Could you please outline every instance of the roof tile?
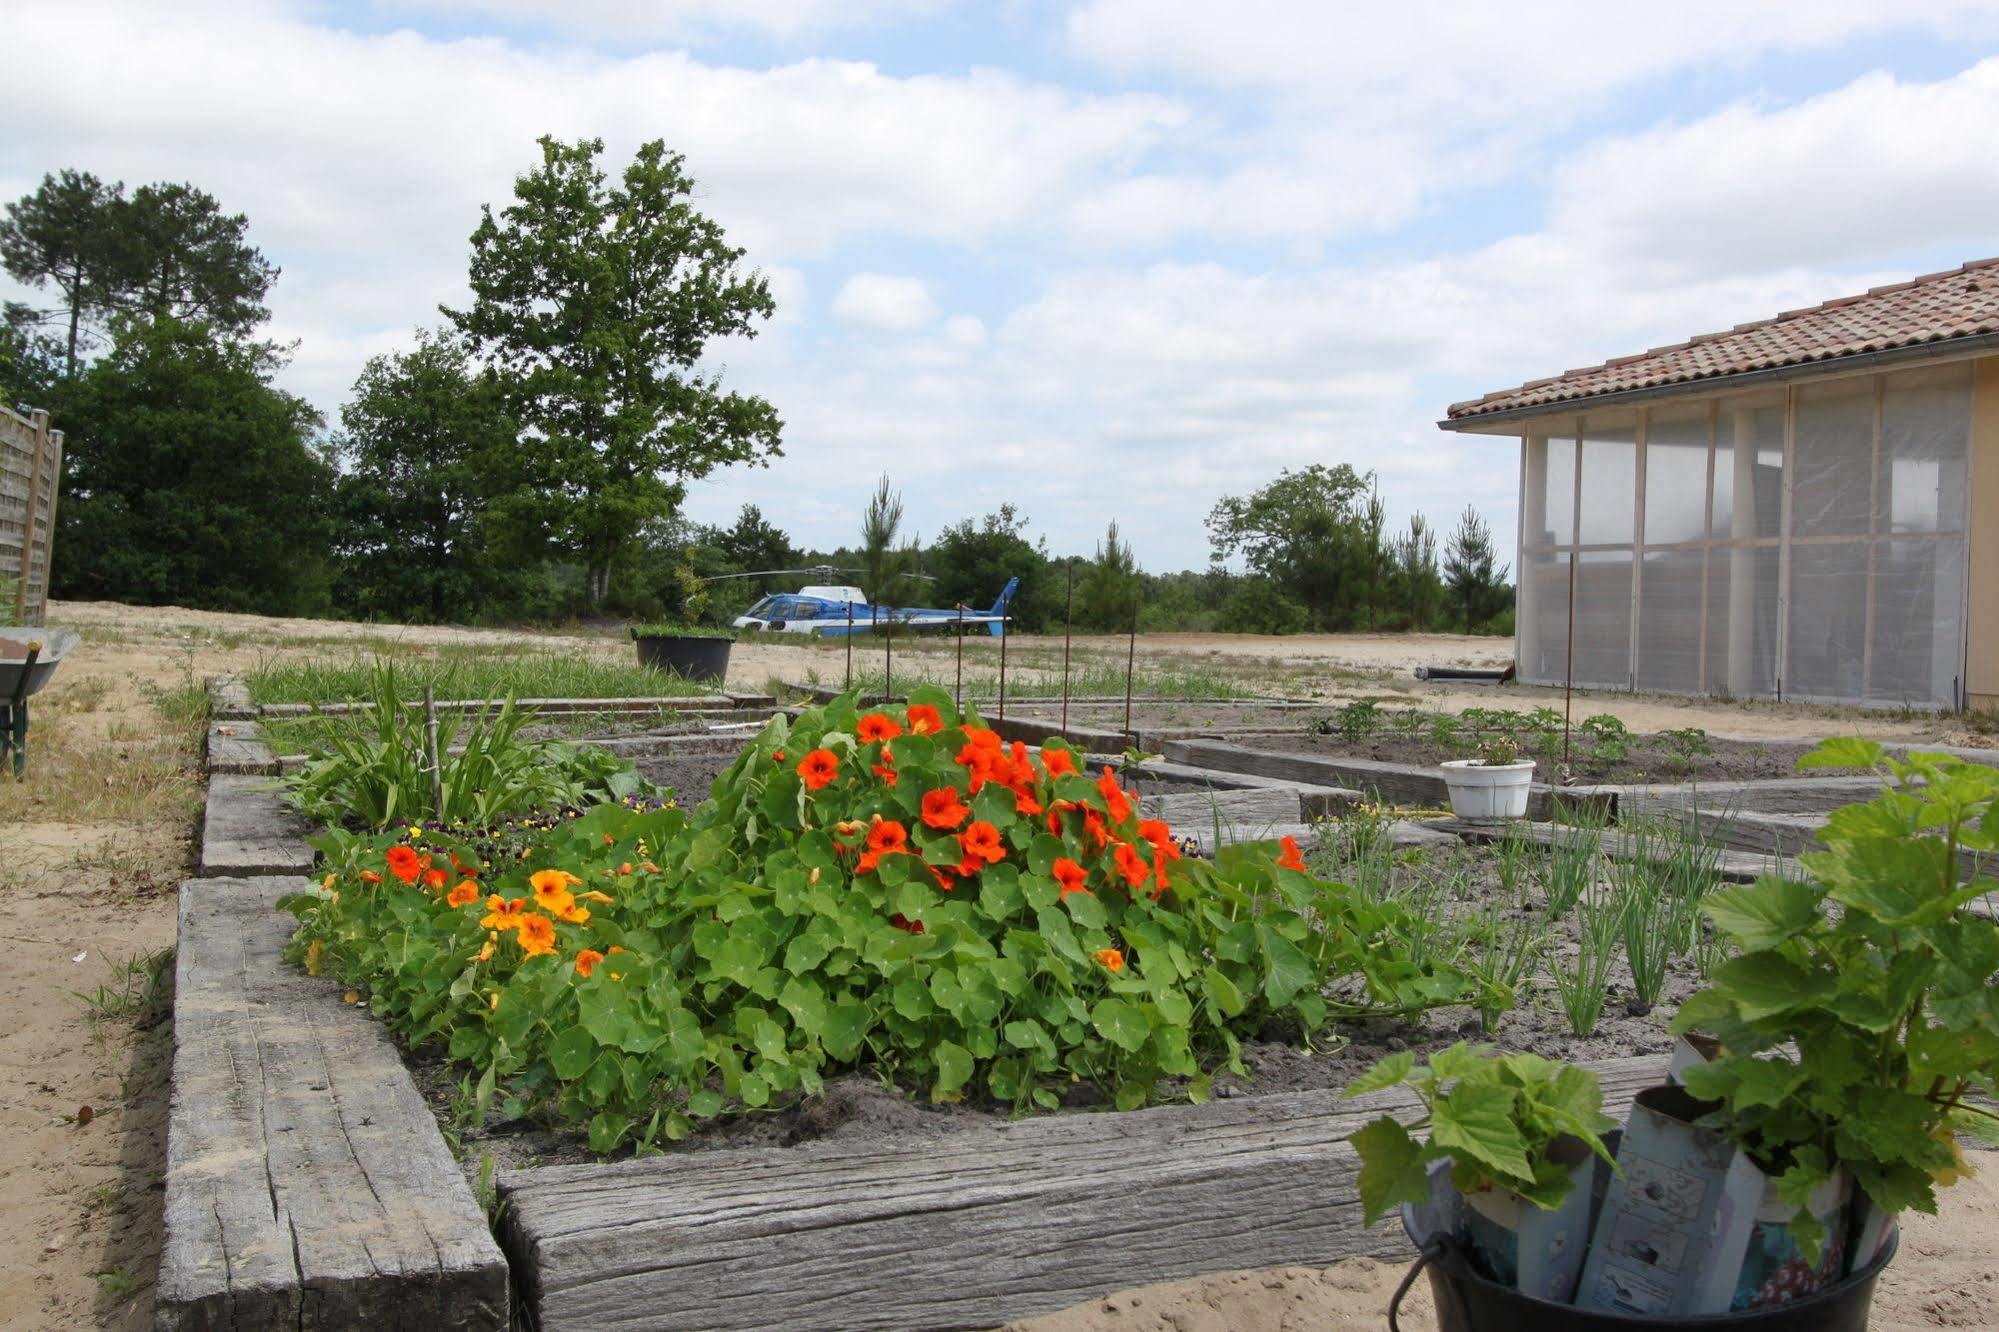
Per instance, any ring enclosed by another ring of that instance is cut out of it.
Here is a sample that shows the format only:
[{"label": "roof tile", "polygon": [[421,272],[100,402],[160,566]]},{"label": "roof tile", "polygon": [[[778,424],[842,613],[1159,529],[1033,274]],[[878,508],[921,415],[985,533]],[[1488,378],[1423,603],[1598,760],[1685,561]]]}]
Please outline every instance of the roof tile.
[{"label": "roof tile", "polygon": [[1449,419],[1471,419],[1497,412],[1582,401],[1604,395],[1831,360],[1849,356],[1999,332],[1999,282],[1986,272],[1999,263],[1999,256],[1797,310],[1586,367],[1451,405]]}]

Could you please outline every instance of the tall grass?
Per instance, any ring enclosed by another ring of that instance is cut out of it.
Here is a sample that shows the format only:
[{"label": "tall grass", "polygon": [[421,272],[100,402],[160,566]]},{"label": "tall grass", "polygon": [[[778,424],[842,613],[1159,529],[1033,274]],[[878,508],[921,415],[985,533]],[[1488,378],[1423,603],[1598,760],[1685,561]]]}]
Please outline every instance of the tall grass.
[{"label": "tall grass", "polygon": [[440,700],[585,698],[678,697],[713,692],[707,687],[671,673],[595,657],[495,647],[479,658],[448,660],[413,657],[356,656],[302,660],[269,657],[245,675],[252,699],[259,704],[333,703],[373,698],[377,670],[389,670],[397,697],[406,702],[420,698],[427,684]]},{"label": "tall grass", "polygon": [[1575,1035],[1585,1037],[1594,1033],[1606,1002],[1610,975],[1623,933],[1625,917],[1624,905],[1607,884],[1587,889],[1577,900],[1578,950],[1569,965],[1555,967],[1553,977],[1563,1010]]}]

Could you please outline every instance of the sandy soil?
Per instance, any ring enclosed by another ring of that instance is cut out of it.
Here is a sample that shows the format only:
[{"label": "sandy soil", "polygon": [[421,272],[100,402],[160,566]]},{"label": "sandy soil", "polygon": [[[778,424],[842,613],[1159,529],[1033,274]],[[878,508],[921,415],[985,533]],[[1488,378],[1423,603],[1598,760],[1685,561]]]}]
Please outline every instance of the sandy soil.
[{"label": "sandy soil", "polygon": [[[0,1256],[0,1327],[149,1326],[158,1249],[169,1030],[138,1012],[94,1020],[78,994],[115,981],[110,967],[172,944],[174,884],[182,872],[199,793],[181,740],[165,733],[152,698],[221,670],[244,670],[266,655],[417,648],[448,644],[531,645],[619,657],[631,650],[611,628],[556,634],[364,625],[57,602],[50,621],[82,630],[85,639],[37,705],[33,763],[25,787],[0,779],[0,930],[12,945],[0,974],[0,1001],[11,1015],[0,1052]],[[1510,649],[1500,640],[1364,635],[1255,640],[1211,635],[1152,635],[1139,642],[1140,669],[1212,672],[1293,697],[1405,696],[1430,707],[1533,706],[1549,691],[1434,690],[1407,675],[1417,661],[1497,665]],[[1330,1267],[1222,1274],[1104,1298],[1021,1327],[1056,1330],[1378,1327],[1401,1265],[1357,1260]],[[1876,1328],[1999,1327],[1999,1291],[1991,1274],[1999,1188],[1989,1172],[1950,1191],[1943,1221],[1913,1217],[1902,1254],[1884,1282]],[[1698,705],[1679,700],[1592,696],[1587,710],[1615,712],[1636,730],[1701,724],[1713,734],[1811,737],[1838,731],[1912,740],[1953,738],[1931,720],[1779,705]],[[730,683],[755,690],[772,677],[839,679],[845,656],[832,644],[741,644]],[[1008,651],[1022,667],[1059,657],[1060,640],[1014,639]],[[910,656],[940,674],[950,666],[949,644],[927,643]],[[1119,640],[1079,640],[1077,648],[1122,665]]]}]

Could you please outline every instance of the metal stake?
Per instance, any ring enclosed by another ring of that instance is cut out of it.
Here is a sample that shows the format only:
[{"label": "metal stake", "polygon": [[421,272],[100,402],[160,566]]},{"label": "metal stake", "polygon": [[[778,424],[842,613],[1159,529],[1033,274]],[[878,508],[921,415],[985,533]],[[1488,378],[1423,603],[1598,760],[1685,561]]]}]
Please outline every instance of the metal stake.
[{"label": "metal stake", "polygon": [[1135,661],[1135,643],[1139,606],[1135,597],[1132,613],[1128,642],[1128,653],[1127,676],[1125,693],[1124,732],[1129,736],[1131,729],[1131,718]]},{"label": "metal stake", "polygon": [[1066,734],[1070,692],[1070,659],[1073,609],[1074,563],[1072,559],[1068,564],[1067,590],[1065,596],[1065,621],[1062,675],[1061,731]]},{"label": "metal stake", "polygon": [[441,778],[441,757],[439,751],[439,728],[433,686],[425,685],[424,692],[426,755],[430,771],[433,817],[442,823],[445,817],[443,792]]},{"label": "metal stake", "polygon": [[954,686],[954,706],[961,717],[963,713],[962,686],[965,606],[960,602],[956,608],[958,612],[956,655],[956,674]]},{"label": "metal stake", "polygon": [[1564,696],[1563,778],[1566,783],[1570,775],[1570,747],[1576,612],[1575,605],[1577,578],[1577,553],[1571,549],[1569,563],[1567,645]]},{"label": "metal stake", "polygon": [[843,685],[843,692],[852,689],[853,682],[852,669],[852,645],[854,634],[854,624],[853,603],[849,600],[846,604],[847,610],[845,644],[845,681]]},{"label": "metal stake", "polygon": [[1008,638],[1005,608],[1002,607],[999,623],[1001,642],[999,671],[997,715],[999,720],[1004,720],[1006,700],[1006,674]]}]

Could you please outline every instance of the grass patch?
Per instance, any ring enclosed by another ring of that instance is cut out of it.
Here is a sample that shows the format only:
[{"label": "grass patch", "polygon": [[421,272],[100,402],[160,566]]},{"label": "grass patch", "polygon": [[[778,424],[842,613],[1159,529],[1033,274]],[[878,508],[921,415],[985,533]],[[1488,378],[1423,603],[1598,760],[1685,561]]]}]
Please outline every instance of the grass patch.
[{"label": "grass patch", "polygon": [[392,667],[400,695],[406,700],[418,700],[429,685],[440,700],[570,698],[684,697],[712,692],[705,685],[636,664],[568,654],[487,648],[477,657],[435,658],[364,656],[317,660],[266,659],[246,674],[246,683],[256,704],[326,703],[366,699],[371,695],[373,672],[380,666]]}]

